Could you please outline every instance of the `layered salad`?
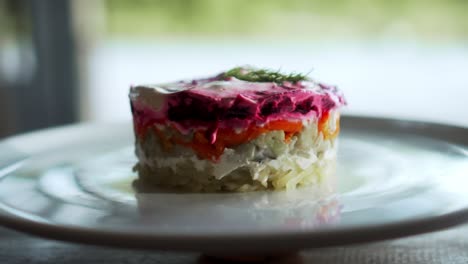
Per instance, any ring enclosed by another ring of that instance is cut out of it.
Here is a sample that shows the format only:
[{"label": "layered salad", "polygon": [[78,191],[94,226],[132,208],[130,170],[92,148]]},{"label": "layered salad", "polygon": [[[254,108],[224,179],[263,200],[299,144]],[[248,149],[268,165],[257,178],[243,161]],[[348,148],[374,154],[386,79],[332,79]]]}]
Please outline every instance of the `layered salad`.
[{"label": "layered salad", "polygon": [[339,108],[346,103],[342,94],[336,87],[317,82],[302,74],[286,74],[276,71],[246,67],[237,67],[212,77],[157,85],[141,85],[130,87],[130,99],[135,135],[135,149],[138,162],[135,167],[140,181],[150,185],[197,192],[251,191],[269,189],[294,189],[300,186],[318,184],[327,177],[333,177],[336,157],[337,137],[339,133]]}]

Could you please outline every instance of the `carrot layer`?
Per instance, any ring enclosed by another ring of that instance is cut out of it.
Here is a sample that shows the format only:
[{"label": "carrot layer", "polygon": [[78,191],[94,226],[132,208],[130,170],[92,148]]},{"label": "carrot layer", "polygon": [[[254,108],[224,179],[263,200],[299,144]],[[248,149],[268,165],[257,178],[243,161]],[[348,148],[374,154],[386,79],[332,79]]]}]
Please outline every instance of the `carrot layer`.
[{"label": "carrot layer", "polygon": [[[158,136],[161,143],[162,149],[169,152],[174,144],[182,145],[193,149],[201,159],[217,161],[223,153],[226,148],[232,148],[253,140],[262,134],[272,131],[284,131],[285,135],[285,142],[289,142],[294,135],[303,130],[303,124],[299,121],[276,120],[268,123],[263,126],[258,126],[252,125],[243,131],[239,133],[230,128],[218,129],[216,139],[213,144],[210,140],[209,134],[206,130],[202,130],[195,132],[192,139],[188,140],[174,128],[175,131],[171,137],[167,137],[164,132],[153,125],[154,134]],[[323,133],[324,139],[333,139],[339,134],[339,119],[336,120],[336,128],[331,132],[329,124],[330,113],[325,113],[320,119],[318,123],[318,131]],[[146,134],[139,129],[140,135]]]},{"label": "carrot layer", "polygon": [[322,133],[325,140],[326,139],[333,139],[337,137],[339,133],[340,129],[339,122],[339,114],[336,119],[335,124],[335,129],[333,130],[330,129],[330,122],[329,117],[330,119],[330,112],[325,112],[327,113],[324,113],[319,121],[318,127],[318,131]]},{"label": "carrot layer", "polygon": [[280,120],[272,121],[262,127],[256,126],[251,126],[247,129],[237,134],[233,129],[220,129],[217,133],[217,139],[214,144],[209,143],[205,136],[196,133],[194,139],[191,144],[191,147],[196,151],[198,155],[205,159],[218,160],[226,147],[231,148],[255,139],[262,134],[270,131],[281,130],[285,132],[285,141],[289,142],[289,141],[293,135],[301,131],[303,127],[302,122],[296,122]]}]

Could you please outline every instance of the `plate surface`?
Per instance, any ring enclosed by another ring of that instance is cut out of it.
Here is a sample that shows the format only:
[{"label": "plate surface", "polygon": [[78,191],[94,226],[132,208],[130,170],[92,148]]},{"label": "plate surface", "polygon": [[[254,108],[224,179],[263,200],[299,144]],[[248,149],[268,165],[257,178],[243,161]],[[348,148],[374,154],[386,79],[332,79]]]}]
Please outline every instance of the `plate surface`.
[{"label": "plate surface", "polygon": [[306,187],[295,191],[212,194],[190,194],[165,192],[139,193],[131,185],[136,176],[131,170],[136,160],[133,154],[133,134],[131,124],[84,124],[46,130],[14,137],[0,142],[0,224],[22,231],[49,238],[86,243],[135,248],[185,250],[219,253],[250,252],[260,253],[283,252],[306,248],[348,244],[393,238],[437,230],[468,221],[468,129],[434,124],[384,119],[346,116],[342,118],[337,175],[338,185],[334,193]]}]

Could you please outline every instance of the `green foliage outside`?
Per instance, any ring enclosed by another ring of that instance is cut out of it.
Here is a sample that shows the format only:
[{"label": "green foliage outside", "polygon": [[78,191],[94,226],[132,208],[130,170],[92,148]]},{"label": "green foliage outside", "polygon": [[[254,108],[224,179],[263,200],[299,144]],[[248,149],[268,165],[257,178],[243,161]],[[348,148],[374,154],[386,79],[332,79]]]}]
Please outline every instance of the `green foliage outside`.
[{"label": "green foliage outside", "polygon": [[109,0],[105,1],[107,12],[107,29],[110,36],[161,37],[172,36],[231,37],[306,38],[314,39],[332,37],[342,38],[387,36],[408,38],[449,40],[468,39],[468,1],[458,0],[336,0],[329,1],[323,0],[132,0]]}]

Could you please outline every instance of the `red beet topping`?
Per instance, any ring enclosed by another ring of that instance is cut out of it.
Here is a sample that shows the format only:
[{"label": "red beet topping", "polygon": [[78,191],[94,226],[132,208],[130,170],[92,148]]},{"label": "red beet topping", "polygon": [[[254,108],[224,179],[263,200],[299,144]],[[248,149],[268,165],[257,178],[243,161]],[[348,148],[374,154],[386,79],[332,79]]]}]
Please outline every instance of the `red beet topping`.
[{"label": "red beet topping", "polygon": [[253,124],[262,125],[272,120],[285,119],[290,120],[319,119],[331,110],[345,104],[344,96],[334,87],[310,82],[301,82],[293,83],[285,82],[281,84],[273,83],[257,83],[241,81],[233,78],[224,81],[220,81],[214,78],[180,82],[169,85],[163,85],[156,88],[164,100],[158,108],[140,102],[138,92],[139,87],[132,88],[131,92],[132,102],[132,110],[137,131],[144,131],[146,127],[156,123],[165,124],[169,122],[183,133],[199,129],[205,130],[211,134],[210,139],[216,139],[216,132],[218,128],[246,128]]}]

